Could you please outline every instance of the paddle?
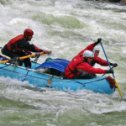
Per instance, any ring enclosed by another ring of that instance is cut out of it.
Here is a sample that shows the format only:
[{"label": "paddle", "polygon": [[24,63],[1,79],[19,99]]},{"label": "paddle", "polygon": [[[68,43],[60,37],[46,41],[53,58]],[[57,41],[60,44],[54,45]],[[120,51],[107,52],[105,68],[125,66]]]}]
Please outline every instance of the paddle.
[{"label": "paddle", "polygon": [[[36,53],[32,53],[32,54],[20,57],[19,56],[19,60],[23,60],[29,58],[37,56],[36,55]],[[7,60],[0,61],[0,64],[9,62],[10,60],[11,62],[11,59],[7,59]],[[38,53],[41,55],[42,55],[46,54],[43,52]]]},{"label": "paddle", "polygon": [[[112,75],[114,79],[115,83],[116,86],[120,96],[121,96],[122,99],[123,94],[120,88],[118,83],[117,82],[115,78],[114,72],[113,71]],[[106,59],[109,65],[109,68],[112,69],[110,65],[110,63],[108,59],[107,55],[103,46],[102,42],[100,42],[100,44]]]}]

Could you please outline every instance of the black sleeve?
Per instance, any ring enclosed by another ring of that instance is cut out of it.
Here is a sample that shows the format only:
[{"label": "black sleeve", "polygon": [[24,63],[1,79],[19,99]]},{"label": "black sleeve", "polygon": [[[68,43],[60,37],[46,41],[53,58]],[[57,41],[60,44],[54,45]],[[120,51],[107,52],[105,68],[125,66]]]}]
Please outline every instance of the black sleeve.
[{"label": "black sleeve", "polygon": [[17,47],[23,49],[24,50],[36,52],[35,47],[34,45],[29,43],[29,42],[22,40],[17,43]]}]

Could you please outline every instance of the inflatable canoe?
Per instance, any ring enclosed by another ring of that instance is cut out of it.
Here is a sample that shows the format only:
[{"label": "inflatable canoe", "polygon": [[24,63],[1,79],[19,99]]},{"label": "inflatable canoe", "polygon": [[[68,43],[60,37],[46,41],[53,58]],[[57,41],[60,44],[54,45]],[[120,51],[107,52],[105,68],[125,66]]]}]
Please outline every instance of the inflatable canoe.
[{"label": "inflatable canoe", "polygon": [[[47,59],[44,63],[40,64],[33,62],[32,63],[32,69],[24,68],[26,67],[16,66],[15,65],[8,63],[4,63],[0,64],[0,76],[7,77],[9,77],[13,79],[17,79],[21,81],[28,81],[30,86],[31,85],[35,87],[40,88],[46,87],[51,88],[58,90],[67,91],[87,90],[90,90],[94,92],[101,93],[110,94],[114,93],[115,89],[116,89],[115,86],[113,78],[109,76],[102,76],[91,79],[64,79],[62,75],[62,72],[63,74],[65,68],[69,62],[68,60],[62,59],[57,58],[55,59]],[[53,69],[53,73],[48,71],[52,71]],[[41,71],[42,70],[44,71]]]}]

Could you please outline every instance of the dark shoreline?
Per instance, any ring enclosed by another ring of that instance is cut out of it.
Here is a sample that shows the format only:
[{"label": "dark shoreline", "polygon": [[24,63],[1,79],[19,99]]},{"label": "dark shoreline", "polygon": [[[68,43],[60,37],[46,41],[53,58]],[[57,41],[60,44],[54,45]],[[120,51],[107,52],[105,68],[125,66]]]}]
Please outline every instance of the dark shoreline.
[{"label": "dark shoreline", "polygon": [[126,0],[94,0],[97,1],[107,1],[113,3],[121,3],[122,5],[126,5]]}]

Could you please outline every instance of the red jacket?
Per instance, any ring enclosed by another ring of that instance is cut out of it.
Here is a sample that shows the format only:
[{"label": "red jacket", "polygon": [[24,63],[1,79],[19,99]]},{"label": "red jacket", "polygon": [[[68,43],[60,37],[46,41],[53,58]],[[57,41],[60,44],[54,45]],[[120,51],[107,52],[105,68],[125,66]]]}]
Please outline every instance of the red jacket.
[{"label": "red jacket", "polygon": [[38,52],[40,52],[44,50],[40,49],[34,45],[29,43],[26,39],[25,39],[23,34],[22,34],[20,35],[19,35],[13,38],[6,44],[4,48],[5,48],[13,53],[19,53],[23,51],[27,51]]},{"label": "red jacket", "polygon": [[98,57],[94,57],[94,64],[92,64],[93,67],[95,63],[99,64],[103,66],[108,66],[109,65],[107,61],[97,56]]},{"label": "red jacket", "polygon": [[84,49],[76,55],[68,65],[65,70],[65,76],[70,79],[71,78],[73,78],[79,75],[80,74],[82,73],[77,71],[81,70],[84,71],[88,73],[95,74],[102,74],[106,73],[106,71],[102,69],[98,68],[91,67],[96,63],[97,63],[101,65],[106,66],[108,65],[108,62],[104,60],[99,57],[95,57],[93,63],[90,65],[87,63],[82,60],[84,60],[83,56],[83,52],[86,50],[88,50],[92,51],[94,49],[95,45],[93,42],[92,44],[91,44]]},{"label": "red jacket", "polygon": [[105,74],[106,72],[107,71],[100,68],[95,68],[86,62],[84,62],[80,64],[75,68],[79,71],[80,70],[90,74]]},{"label": "red jacket", "polygon": [[74,57],[70,63],[69,63],[65,70],[65,76],[68,78],[74,78],[74,77],[79,75],[80,73],[77,71],[76,66],[77,66],[81,63],[82,63],[83,58],[82,60],[82,58],[84,57],[75,57],[75,59]]}]

